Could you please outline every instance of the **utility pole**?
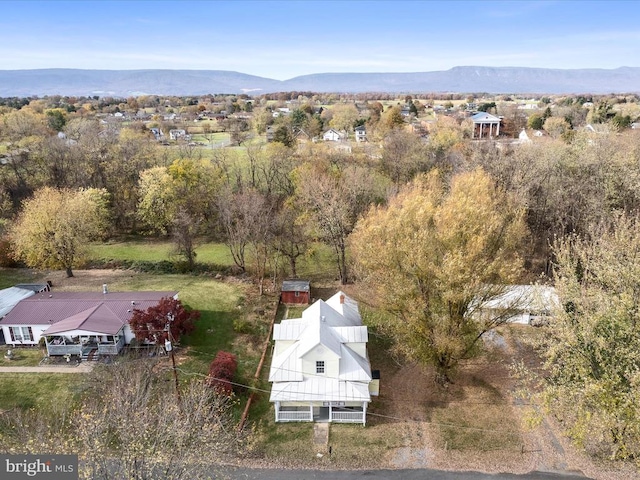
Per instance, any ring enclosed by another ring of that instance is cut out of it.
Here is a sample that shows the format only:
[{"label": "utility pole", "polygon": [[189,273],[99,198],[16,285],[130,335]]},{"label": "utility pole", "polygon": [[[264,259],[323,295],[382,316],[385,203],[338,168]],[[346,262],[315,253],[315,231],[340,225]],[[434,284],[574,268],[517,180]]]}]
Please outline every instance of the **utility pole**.
[{"label": "utility pole", "polygon": [[179,406],[181,402],[179,387],[179,384],[177,370],[175,361],[174,350],[172,344],[172,337],[170,327],[170,325],[174,318],[173,314],[169,313],[167,322],[165,328],[166,333],[167,331],[167,337],[165,340],[165,350],[170,353],[173,369],[173,373],[175,381],[176,393],[178,404]]}]

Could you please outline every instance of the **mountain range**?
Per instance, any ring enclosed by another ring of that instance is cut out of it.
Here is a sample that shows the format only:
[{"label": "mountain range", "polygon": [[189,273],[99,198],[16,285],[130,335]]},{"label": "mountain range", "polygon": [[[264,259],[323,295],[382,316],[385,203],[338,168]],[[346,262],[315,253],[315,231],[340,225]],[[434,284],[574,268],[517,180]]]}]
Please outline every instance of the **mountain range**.
[{"label": "mountain range", "polygon": [[456,93],[553,94],[584,93],[599,94],[640,92],[640,67],[622,67],[615,69],[558,69],[510,67],[461,66],[442,71],[407,73],[322,73],[300,76],[286,80],[277,80],[232,71],[210,70],[106,70],[60,69],[0,70],[0,97],[14,97],[63,95],[70,96],[106,96],[125,97],[149,94],[182,96],[223,93],[232,94],[246,93],[250,95],[279,92],[306,91],[321,93],[359,93],[366,92],[411,93],[441,92]]}]

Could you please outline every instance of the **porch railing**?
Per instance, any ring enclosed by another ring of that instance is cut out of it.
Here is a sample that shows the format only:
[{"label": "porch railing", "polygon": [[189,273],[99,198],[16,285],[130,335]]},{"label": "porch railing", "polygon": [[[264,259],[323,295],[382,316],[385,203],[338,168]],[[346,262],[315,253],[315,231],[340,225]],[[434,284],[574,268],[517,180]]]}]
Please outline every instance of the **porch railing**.
[{"label": "porch railing", "polygon": [[110,343],[102,343],[98,344],[98,354],[103,355],[118,355],[122,349],[124,345],[124,337],[120,337],[116,344]]},{"label": "porch railing", "polygon": [[278,422],[293,422],[300,421],[298,422],[307,421],[313,421],[313,417],[312,412],[308,411],[279,411],[278,414]]},{"label": "porch railing", "polygon": [[57,345],[47,344],[47,351],[49,356],[54,355],[54,356],[71,355],[82,355],[82,345],[78,344],[64,345]]},{"label": "porch railing", "polygon": [[333,411],[331,415],[331,421],[338,423],[363,423],[363,411],[348,412],[338,411]]}]

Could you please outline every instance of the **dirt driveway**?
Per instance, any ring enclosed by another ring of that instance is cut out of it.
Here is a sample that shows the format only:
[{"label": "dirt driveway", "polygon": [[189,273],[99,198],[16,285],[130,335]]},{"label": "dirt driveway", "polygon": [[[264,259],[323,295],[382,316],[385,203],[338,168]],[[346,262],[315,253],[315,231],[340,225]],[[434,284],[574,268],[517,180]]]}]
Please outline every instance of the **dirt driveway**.
[{"label": "dirt driveway", "polygon": [[[598,465],[579,452],[562,436],[560,428],[548,417],[534,430],[523,428],[526,405],[512,395],[515,387],[508,368],[516,357],[531,363],[531,351],[513,338],[507,331],[503,336],[495,337],[491,355],[475,360],[462,368],[451,386],[444,390],[434,385],[432,372],[415,364],[398,367],[396,371],[382,373],[384,394],[380,398],[384,405],[385,415],[399,419],[395,426],[402,435],[404,445],[389,452],[387,459],[389,468],[424,468],[494,473],[505,472],[519,474],[535,471],[565,473],[582,473],[591,478],[601,480],[629,480],[640,479],[640,473],[631,467],[621,470],[605,465]],[[483,452],[466,446],[483,446]],[[465,438],[471,438],[470,443],[465,445]]]}]

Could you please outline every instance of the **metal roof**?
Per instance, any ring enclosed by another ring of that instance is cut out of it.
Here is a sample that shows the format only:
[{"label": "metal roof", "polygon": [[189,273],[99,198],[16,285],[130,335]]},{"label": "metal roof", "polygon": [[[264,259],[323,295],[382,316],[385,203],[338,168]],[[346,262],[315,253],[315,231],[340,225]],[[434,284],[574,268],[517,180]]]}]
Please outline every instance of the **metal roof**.
[{"label": "metal roof", "polygon": [[33,290],[15,286],[0,290],[0,319],[10,312],[20,301],[36,294]]},{"label": "metal roof", "polygon": [[371,399],[368,388],[368,384],[356,382],[346,381],[330,378],[321,378],[313,377],[300,382],[277,382],[273,384],[270,397],[270,402],[281,401],[289,401],[304,402],[309,401],[344,402],[370,402]]},{"label": "metal roof", "polygon": [[94,292],[47,292],[29,297],[22,300],[0,321],[0,325],[52,325],[94,308],[93,320],[100,318],[105,322],[108,315],[102,315],[106,310],[94,310],[103,305],[108,308],[111,313],[123,323],[128,323],[134,309],[145,310],[152,306],[157,305],[161,298],[170,297],[176,297],[178,292],[174,291],[146,291],[142,292],[116,292],[105,294]]},{"label": "metal roof", "polygon": [[510,309],[520,311],[551,311],[558,307],[560,304],[555,288],[550,286],[538,285],[510,285],[505,287],[502,293],[482,303],[480,308],[489,309]]},{"label": "metal roof", "polygon": [[[271,401],[370,401],[368,385],[372,378],[369,360],[352,349],[349,344],[367,343],[368,338],[367,327],[361,324],[357,303],[339,291],[333,302],[350,316],[345,317],[326,302],[319,300],[303,311],[302,318],[285,320],[274,326],[273,339],[277,342],[293,342],[288,348],[273,357],[268,380],[272,382]],[[318,347],[322,346],[338,358],[339,372],[336,378],[302,372],[302,364],[306,354]],[[343,302],[340,302],[340,295],[344,295]]]},{"label": "metal roof", "polygon": [[339,291],[325,302],[325,303],[334,309],[348,321],[350,325],[362,325],[362,321],[357,302],[349,297],[341,291]]},{"label": "metal roof", "polygon": [[305,292],[310,292],[310,282],[306,280],[283,280],[281,291],[284,292],[296,291]]},{"label": "metal roof", "polygon": [[103,303],[101,303],[84,311],[53,324],[48,329],[43,332],[43,335],[51,335],[76,330],[82,330],[111,335],[117,335],[126,323],[107,306]]}]

